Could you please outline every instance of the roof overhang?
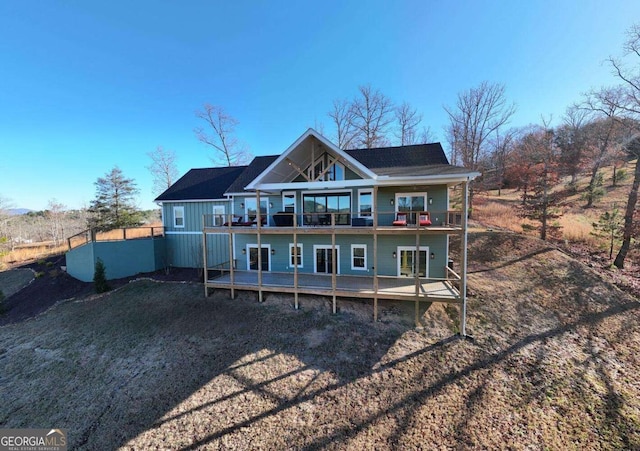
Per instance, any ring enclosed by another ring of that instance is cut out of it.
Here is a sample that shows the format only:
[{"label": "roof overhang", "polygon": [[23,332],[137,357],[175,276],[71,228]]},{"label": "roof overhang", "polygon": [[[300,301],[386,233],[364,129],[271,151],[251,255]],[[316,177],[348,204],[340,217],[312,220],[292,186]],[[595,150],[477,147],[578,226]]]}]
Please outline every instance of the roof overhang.
[{"label": "roof overhang", "polygon": [[[320,156],[325,150],[332,154],[338,161],[365,179],[369,179],[369,184],[376,179],[377,175],[361,163],[333,144],[329,140],[310,127],[270,165],[244,188],[248,190],[265,189],[274,189],[267,186],[288,184],[292,180],[303,170],[313,163],[314,155]],[[297,188],[302,188],[302,185],[317,183],[322,183],[324,187],[328,182],[304,182],[295,184]]]},{"label": "roof overhang", "polygon": [[257,189],[261,191],[315,190],[328,189],[326,190],[345,189],[359,187],[380,186],[378,187],[393,186],[424,185],[454,185],[470,181],[478,177],[481,174],[477,172],[467,172],[469,173],[431,175],[421,176],[401,177],[379,176],[376,180],[366,179],[325,182],[327,181],[317,182],[275,183],[269,183],[261,184]]}]

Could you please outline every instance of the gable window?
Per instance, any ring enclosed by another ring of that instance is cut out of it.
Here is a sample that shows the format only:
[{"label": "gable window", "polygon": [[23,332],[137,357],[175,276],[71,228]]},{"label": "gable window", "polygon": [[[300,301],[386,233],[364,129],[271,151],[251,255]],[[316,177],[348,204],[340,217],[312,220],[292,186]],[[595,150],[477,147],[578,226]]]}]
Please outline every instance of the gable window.
[{"label": "gable window", "polygon": [[373,210],[373,194],[371,190],[358,190],[358,211],[360,217],[371,217]]},{"label": "gable window", "polygon": [[177,206],[173,208],[174,225],[175,228],[184,228],[185,226],[184,210],[184,206]]},{"label": "gable window", "polygon": [[334,181],[345,180],[345,167],[332,156],[326,153],[316,159],[316,161],[308,169],[308,176],[313,181]]},{"label": "gable window", "polygon": [[416,224],[416,219],[420,212],[426,211],[427,203],[427,193],[397,193],[395,201],[396,212],[404,212],[408,213],[407,223]]},{"label": "gable window", "polygon": [[213,225],[216,226],[222,226],[225,222],[225,207],[222,205],[215,205],[217,206],[213,206]]},{"label": "gable window", "polygon": [[289,266],[292,268],[296,266],[299,268],[303,268],[303,243],[297,243],[297,248],[294,248],[294,243],[289,243]]},{"label": "gable window", "polygon": [[362,244],[352,244],[351,247],[351,270],[367,270],[367,246]]}]

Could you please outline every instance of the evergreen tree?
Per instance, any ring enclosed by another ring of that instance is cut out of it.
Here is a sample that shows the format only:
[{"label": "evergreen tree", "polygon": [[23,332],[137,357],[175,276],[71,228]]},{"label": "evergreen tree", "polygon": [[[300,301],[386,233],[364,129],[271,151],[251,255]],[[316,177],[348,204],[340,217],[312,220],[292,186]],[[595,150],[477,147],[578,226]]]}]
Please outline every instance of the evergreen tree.
[{"label": "evergreen tree", "polygon": [[92,202],[89,210],[90,214],[89,223],[89,227],[101,230],[108,230],[118,228],[139,226],[141,222],[141,214],[135,204],[135,197],[139,191],[134,180],[125,177],[120,169],[116,166],[103,177],[98,178],[95,183],[96,187],[96,197]]},{"label": "evergreen tree", "polygon": [[110,290],[110,288],[107,282],[106,275],[106,269],[102,260],[98,258],[95,263],[94,272],[94,277],[93,279],[96,293],[102,293],[106,292]]},{"label": "evergreen tree", "polygon": [[606,212],[601,215],[597,223],[593,223],[594,231],[591,233],[595,236],[606,238],[609,240],[609,259],[612,260],[613,249],[615,240],[618,238],[622,228],[622,222],[623,218],[615,204],[611,212]]}]

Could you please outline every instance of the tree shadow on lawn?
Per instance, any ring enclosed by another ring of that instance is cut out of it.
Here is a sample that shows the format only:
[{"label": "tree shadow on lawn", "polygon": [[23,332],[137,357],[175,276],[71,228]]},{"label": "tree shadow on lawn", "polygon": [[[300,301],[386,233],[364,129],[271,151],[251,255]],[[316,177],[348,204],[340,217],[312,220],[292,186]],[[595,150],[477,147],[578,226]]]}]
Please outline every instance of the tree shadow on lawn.
[{"label": "tree shadow on lawn", "polygon": [[[103,360],[111,360],[114,364],[105,366],[105,382],[92,401],[98,408],[88,413],[92,420],[80,430],[69,430],[71,448],[98,448],[123,446],[141,434],[148,433],[152,444],[136,442],[135,447],[157,446],[184,447],[192,443],[188,430],[167,438],[163,446],[155,434],[181,427],[185,423],[203,421],[202,427],[215,431],[205,442],[235,433],[260,421],[366,376],[408,327],[391,327],[351,318],[349,313],[333,316],[325,309],[289,310],[255,302],[255,294],[239,292],[240,299],[229,300],[223,291],[207,299],[202,298],[200,286],[190,292],[194,298],[155,302],[153,298],[158,290],[155,283],[144,281],[127,286],[114,296],[105,297],[101,302],[118,302],[109,315],[101,314],[98,306],[89,301],[78,304],[82,313],[76,320],[91,325],[92,335],[86,337],[84,328],[68,328],[65,332],[73,331],[68,340],[90,348],[97,357],[89,357],[83,367],[88,371],[98,371]],[[310,344],[308,336],[318,331],[321,337]],[[209,417],[214,413],[217,418],[214,422]]]},{"label": "tree shadow on lawn", "polygon": [[[45,412],[38,419],[35,405],[14,405],[9,413],[0,408],[1,427],[35,427],[34,422],[46,420],[69,429],[70,448],[104,449],[124,446],[193,449],[200,447],[231,447],[278,448],[286,446],[310,449],[346,444],[365,430],[390,417],[397,418],[385,442],[400,444],[412,426],[417,411],[426,401],[477,373],[489,371],[533,343],[542,343],[583,326],[597,324],[610,317],[638,309],[638,302],[619,303],[598,312],[583,311],[574,321],[546,331],[521,336],[497,352],[488,354],[474,344],[449,337],[425,347],[419,341],[415,349],[397,353],[394,347],[400,337],[408,344],[416,332],[408,326],[395,327],[353,319],[348,313],[332,316],[325,310],[306,307],[298,311],[255,302],[254,294],[240,292],[238,300],[228,300],[226,292],[204,300],[201,285],[167,284],[140,281],[98,300],[67,304],[39,319],[58,336],[77,346],[59,364],[66,379],[35,379],[36,372],[29,373]],[[35,337],[35,350],[47,343],[39,340],[37,321],[20,324]],[[467,396],[468,407],[486,394],[480,386]],[[471,355],[460,366],[447,364],[460,351]],[[441,368],[429,373],[439,360]],[[458,436],[463,442],[472,443],[472,439]]]}]

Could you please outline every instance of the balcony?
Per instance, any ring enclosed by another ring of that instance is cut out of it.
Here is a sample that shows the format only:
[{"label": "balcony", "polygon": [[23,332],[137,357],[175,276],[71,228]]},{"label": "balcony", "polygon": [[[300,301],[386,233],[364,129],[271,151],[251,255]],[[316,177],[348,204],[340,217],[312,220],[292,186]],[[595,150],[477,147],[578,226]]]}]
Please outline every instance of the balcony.
[{"label": "balcony", "polygon": [[362,216],[357,212],[290,213],[286,212],[278,212],[274,214],[260,215],[260,227],[256,216],[229,215],[204,215],[203,222],[204,229],[211,233],[220,233],[226,229],[231,233],[256,233],[256,229],[260,229],[262,233],[277,234],[291,234],[295,228],[296,233],[337,234],[350,234],[357,233],[370,234],[374,232],[391,234],[402,233],[414,233],[418,230],[422,233],[457,233],[462,231],[462,212],[457,210],[448,211],[410,212],[397,212],[393,211],[369,213],[368,216]]}]

